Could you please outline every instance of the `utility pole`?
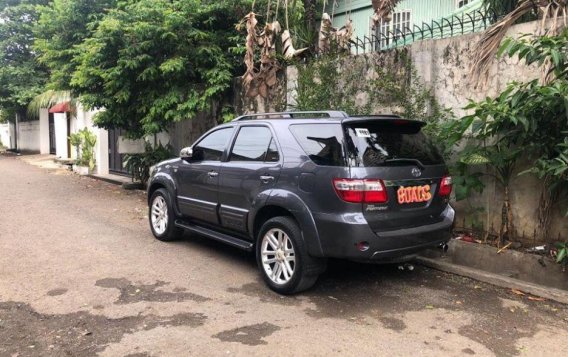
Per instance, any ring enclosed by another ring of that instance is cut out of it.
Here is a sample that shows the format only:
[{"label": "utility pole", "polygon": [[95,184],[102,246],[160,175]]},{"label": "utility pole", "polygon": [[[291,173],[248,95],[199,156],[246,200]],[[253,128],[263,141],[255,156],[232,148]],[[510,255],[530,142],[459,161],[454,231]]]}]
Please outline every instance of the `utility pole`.
[{"label": "utility pole", "polygon": [[19,130],[18,126],[19,122],[19,115],[16,111],[15,118],[15,136],[14,140],[15,144],[15,152],[17,153],[19,152],[18,147],[18,140]]}]

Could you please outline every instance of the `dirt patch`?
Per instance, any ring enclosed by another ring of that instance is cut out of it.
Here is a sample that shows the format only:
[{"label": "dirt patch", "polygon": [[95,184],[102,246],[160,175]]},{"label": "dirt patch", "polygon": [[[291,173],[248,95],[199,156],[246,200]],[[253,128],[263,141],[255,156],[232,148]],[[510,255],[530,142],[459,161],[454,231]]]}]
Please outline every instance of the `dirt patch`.
[{"label": "dirt patch", "polygon": [[193,293],[187,292],[182,288],[174,288],[173,292],[168,292],[157,289],[169,284],[163,281],[157,281],[156,283],[147,285],[141,284],[136,285],[124,278],[105,278],[97,281],[94,285],[105,288],[114,288],[120,290],[120,295],[115,304],[129,304],[143,301],[154,302],[171,302],[173,301],[180,302],[189,300],[197,302],[204,302],[210,300],[209,298]]},{"label": "dirt patch", "polygon": [[463,354],[474,355],[476,354],[475,351],[470,348],[466,348],[462,349]]},{"label": "dirt patch", "polygon": [[466,312],[474,317],[472,324],[447,333],[457,333],[484,345],[497,355],[515,355],[519,353],[516,345],[518,340],[525,337],[532,337],[539,329],[538,325],[551,325],[565,330],[568,319],[568,309],[564,305],[551,302],[533,302],[518,296],[505,289],[502,289],[467,278],[437,271],[418,265],[413,272],[399,271],[396,266],[384,266],[360,264],[344,261],[330,261],[328,271],[321,276],[315,288],[305,293],[311,302],[315,304],[315,308],[306,309],[307,314],[315,318],[335,318],[356,321],[362,316],[375,318],[387,328],[398,330],[404,328],[404,322],[393,319],[393,314],[401,315],[407,312],[429,309],[441,309]]},{"label": "dirt patch", "polygon": [[148,353],[146,352],[143,352],[139,353],[135,353],[126,355],[123,357],[148,357],[152,356]]},{"label": "dirt patch", "polygon": [[406,329],[406,325],[403,320],[397,319],[398,318],[387,317],[383,317],[379,319],[385,328],[387,328],[396,331],[401,331],[405,329]]},{"label": "dirt patch", "polygon": [[49,291],[47,293],[48,296],[59,296],[64,294],[67,293],[68,289],[61,288],[57,288]]},{"label": "dirt patch", "polygon": [[279,328],[281,327],[265,322],[264,323],[240,327],[233,329],[221,332],[211,337],[217,338],[224,342],[238,342],[247,345],[254,346],[267,344],[268,343],[262,339],[264,338],[281,329]]},{"label": "dirt patch", "polygon": [[32,309],[30,305],[16,302],[0,302],[0,355],[40,356],[51,355],[71,355],[92,356],[103,350],[108,344],[120,341],[125,334],[131,333],[141,330],[150,330],[160,326],[184,326],[197,327],[203,325],[207,317],[199,313],[186,313],[165,317],[151,315],[145,316],[139,315],[116,319],[112,319],[82,311],[68,314],[41,314]]},{"label": "dirt patch", "polygon": [[146,352],[143,352],[139,353],[135,353],[126,355],[123,357],[148,357],[152,356],[148,353]]}]

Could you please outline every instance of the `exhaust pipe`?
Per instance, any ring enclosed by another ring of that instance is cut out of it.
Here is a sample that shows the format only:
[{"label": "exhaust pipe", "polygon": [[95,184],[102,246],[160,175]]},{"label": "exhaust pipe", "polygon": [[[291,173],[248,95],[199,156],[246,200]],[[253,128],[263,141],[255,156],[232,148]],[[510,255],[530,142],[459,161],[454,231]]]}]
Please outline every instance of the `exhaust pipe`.
[{"label": "exhaust pipe", "polygon": [[439,247],[445,254],[448,251],[449,247],[447,243],[442,243]]}]

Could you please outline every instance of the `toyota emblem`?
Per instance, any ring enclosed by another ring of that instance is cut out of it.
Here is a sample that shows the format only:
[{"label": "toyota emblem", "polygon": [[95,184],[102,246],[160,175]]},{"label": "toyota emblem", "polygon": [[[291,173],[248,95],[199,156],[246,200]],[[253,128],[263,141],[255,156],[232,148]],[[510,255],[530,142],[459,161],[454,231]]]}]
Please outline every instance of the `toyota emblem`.
[{"label": "toyota emblem", "polygon": [[416,167],[412,168],[411,172],[414,177],[420,177],[422,173],[420,169]]}]

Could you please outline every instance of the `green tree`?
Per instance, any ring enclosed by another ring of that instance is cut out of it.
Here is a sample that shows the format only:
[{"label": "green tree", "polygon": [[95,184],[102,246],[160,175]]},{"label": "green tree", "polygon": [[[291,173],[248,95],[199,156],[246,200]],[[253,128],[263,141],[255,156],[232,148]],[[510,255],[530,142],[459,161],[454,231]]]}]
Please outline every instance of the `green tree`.
[{"label": "green tree", "polygon": [[108,10],[116,6],[116,0],[54,0],[46,6],[41,7],[39,20],[34,32],[35,36],[34,48],[37,52],[39,61],[49,69],[50,77],[48,89],[57,90],[70,90],[71,75],[75,72],[76,64],[74,58],[79,54],[77,46],[90,36],[90,29],[96,26],[96,22],[101,19]]},{"label": "green tree", "polygon": [[538,231],[544,239],[548,238],[551,209],[560,196],[568,192],[568,152],[567,148],[568,118],[568,28],[556,36],[544,36],[531,39],[523,38],[517,40],[507,39],[500,48],[499,55],[517,56],[529,65],[537,64],[543,72],[542,78],[526,83],[511,83],[497,98],[488,98],[480,102],[473,102],[466,108],[472,110],[473,114],[449,125],[448,132],[453,133],[452,141],[456,142],[465,137],[469,138],[466,148],[461,152],[460,161],[471,165],[488,164],[494,174],[505,189],[503,224],[507,228],[501,230],[512,234],[511,207],[507,194],[513,171],[521,158],[530,161],[530,168],[521,174],[533,173],[539,177],[543,185],[537,213],[539,226]]},{"label": "green tree", "polygon": [[235,1],[161,0],[141,0],[137,1],[119,1],[116,9],[112,9],[99,22],[91,37],[78,46],[79,55],[74,58],[78,64],[76,72],[72,75],[72,86],[81,96],[81,102],[88,108],[105,108],[95,118],[96,125],[106,128],[120,127],[125,129],[133,136],[139,137],[146,133],[155,133],[165,129],[173,122],[194,117],[196,113],[210,107],[212,100],[219,99],[230,86],[236,67],[240,67],[240,59],[231,54],[229,49],[236,44],[234,24],[245,14],[237,10],[250,11],[246,6],[237,7]]},{"label": "green tree", "polygon": [[12,119],[17,115],[23,120],[26,115],[26,105],[42,90],[47,78],[47,70],[36,61],[36,56],[32,48],[34,37],[33,29],[38,18],[38,5],[45,5],[49,0],[13,0],[0,2],[0,111],[4,119]]}]

